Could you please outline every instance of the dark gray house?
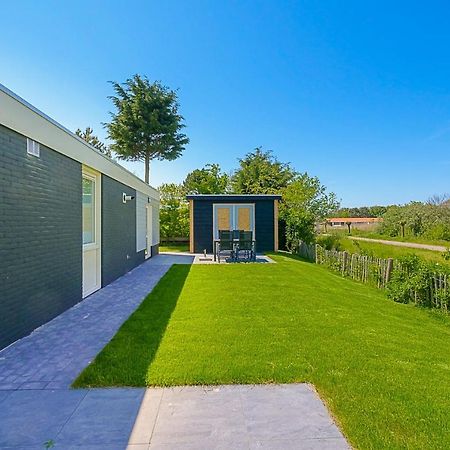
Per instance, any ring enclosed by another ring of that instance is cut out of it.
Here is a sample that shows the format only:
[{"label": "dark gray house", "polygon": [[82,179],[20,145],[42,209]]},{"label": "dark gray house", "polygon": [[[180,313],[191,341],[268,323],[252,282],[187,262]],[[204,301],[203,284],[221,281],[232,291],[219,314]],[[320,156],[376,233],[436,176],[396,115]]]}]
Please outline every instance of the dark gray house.
[{"label": "dark gray house", "polygon": [[160,193],[0,84],[0,349],[20,338],[130,270],[159,251],[159,194]]},{"label": "dark gray house", "polygon": [[205,250],[209,253],[213,253],[213,241],[218,238],[219,230],[241,230],[252,231],[256,244],[256,252],[278,251],[278,203],[281,198],[281,195],[187,195],[190,206],[190,252],[199,254]]}]

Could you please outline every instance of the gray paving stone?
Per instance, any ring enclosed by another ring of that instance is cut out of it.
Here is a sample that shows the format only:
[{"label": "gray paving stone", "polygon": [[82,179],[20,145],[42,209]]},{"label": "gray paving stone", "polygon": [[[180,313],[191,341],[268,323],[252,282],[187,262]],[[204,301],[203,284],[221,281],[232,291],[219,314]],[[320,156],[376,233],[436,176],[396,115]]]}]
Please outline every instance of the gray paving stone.
[{"label": "gray paving stone", "polygon": [[65,446],[97,445],[101,443],[105,446],[126,446],[146,389],[94,389],[89,391],[83,400],[57,436],[57,444]]},{"label": "gray paving stone", "polygon": [[42,445],[42,443],[55,438],[58,433],[88,392],[84,390],[47,391],[43,390],[32,391],[24,390],[12,392],[1,405],[0,412],[0,446],[25,446]]},{"label": "gray paving stone", "polygon": [[324,439],[318,438],[320,439],[290,440],[280,440],[262,441],[250,442],[250,450],[350,450],[349,446],[343,438],[338,438]]},{"label": "gray paving stone", "polygon": [[69,387],[75,378],[110,340],[122,324],[137,307],[167,271],[173,263],[191,263],[193,258],[183,256],[177,257],[160,255],[148,260],[128,273],[39,328],[28,336],[18,341],[0,352],[0,390],[28,389],[34,385],[49,389]]}]

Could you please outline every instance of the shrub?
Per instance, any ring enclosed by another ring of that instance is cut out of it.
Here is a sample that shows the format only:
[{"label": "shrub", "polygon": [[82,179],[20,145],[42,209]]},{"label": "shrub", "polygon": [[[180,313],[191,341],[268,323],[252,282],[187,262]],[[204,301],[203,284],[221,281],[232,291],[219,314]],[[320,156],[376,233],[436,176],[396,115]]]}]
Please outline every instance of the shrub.
[{"label": "shrub", "polygon": [[[402,303],[413,303],[420,306],[431,307],[436,307],[447,310],[450,305],[450,291],[445,283],[445,278],[448,274],[448,269],[438,265],[427,262],[414,255],[408,255],[398,259],[399,264],[395,267],[387,286],[387,296],[394,301]],[[442,281],[442,285],[436,286],[438,279]]]},{"label": "shrub", "polygon": [[327,250],[335,250],[340,251],[342,248],[341,242],[341,238],[339,235],[335,234],[331,234],[327,235],[319,235],[316,239],[316,243]]}]

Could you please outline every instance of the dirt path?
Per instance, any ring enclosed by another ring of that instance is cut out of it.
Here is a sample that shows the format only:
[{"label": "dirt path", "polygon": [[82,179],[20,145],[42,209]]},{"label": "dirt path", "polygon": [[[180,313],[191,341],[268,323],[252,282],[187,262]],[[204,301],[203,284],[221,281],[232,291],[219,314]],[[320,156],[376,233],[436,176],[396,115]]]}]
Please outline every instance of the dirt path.
[{"label": "dirt path", "polygon": [[444,246],[425,244],[406,242],[392,241],[387,240],[375,239],[361,237],[357,237],[349,236],[350,239],[363,241],[380,243],[388,245],[421,249],[443,252],[447,250],[447,247]]}]

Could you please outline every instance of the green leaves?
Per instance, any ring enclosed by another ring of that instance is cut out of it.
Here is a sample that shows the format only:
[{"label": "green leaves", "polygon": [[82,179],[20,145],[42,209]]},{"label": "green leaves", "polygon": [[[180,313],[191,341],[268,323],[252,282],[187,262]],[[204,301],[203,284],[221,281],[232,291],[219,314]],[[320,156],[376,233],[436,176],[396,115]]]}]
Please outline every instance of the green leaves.
[{"label": "green leaves", "polygon": [[187,195],[188,194],[223,194],[228,191],[229,183],[229,177],[226,173],[222,172],[218,164],[207,164],[204,168],[195,170],[189,173],[183,183],[183,187]]},{"label": "green leaves", "polygon": [[296,174],[295,170],[287,163],[282,163],[272,155],[272,151],[264,151],[262,147],[258,147],[252,152],[246,154],[244,158],[239,159],[239,167],[232,176],[231,183],[233,192],[241,194],[277,194],[295,178]]},{"label": "green leaves", "polygon": [[118,154],[119,158],[126,160],[145,161],[145,181],[149,183],[149,162],[154,159],[163,160],[173,160],[179,157],[189,142],[188,137],[181,131],[185,126],[183,122],[184,118],[179,113],[179,106],[176,92],[158,82],[150,83],[147,77],[137,75],[123,83],[111,82],[115,95],[109,97],[117,110],[111,114],[111,122],[105,124],[108,131],[108,136],[113,142],[111,148]]}]

